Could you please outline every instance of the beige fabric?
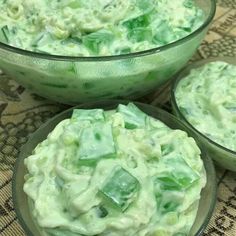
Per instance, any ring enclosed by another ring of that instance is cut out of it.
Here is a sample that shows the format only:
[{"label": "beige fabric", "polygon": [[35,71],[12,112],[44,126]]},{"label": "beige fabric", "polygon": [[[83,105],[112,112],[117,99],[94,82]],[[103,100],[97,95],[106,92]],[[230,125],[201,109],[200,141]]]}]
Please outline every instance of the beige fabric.
[{"label": "beige fabric", "polygon": [[[41,98],[31,93],[8,78],[4,75],[0,73],[0,236],[21,236],[25,235],[19,224],[17,222],[15,213],[12,204],[11,181],[14,163],[19,153],[20,147],[26,142],[28,135],[33,132],[50,117],[67,107]],[[218,7],[215,19],[204,41],[195,55],[192,60],[198,60],[203,58],[219,56],[236,56],[236,0],[218,0]],[[231,236],[236,236],[236,174],[217,168],[218,188],[218,197],[215,212],[204,234],[211,236],[220,236],[224,235]],[[161,106],[170,111],[169,97],[168,96],[169,88],[166,84],[164,87],[140,100],[147,103]]]}]

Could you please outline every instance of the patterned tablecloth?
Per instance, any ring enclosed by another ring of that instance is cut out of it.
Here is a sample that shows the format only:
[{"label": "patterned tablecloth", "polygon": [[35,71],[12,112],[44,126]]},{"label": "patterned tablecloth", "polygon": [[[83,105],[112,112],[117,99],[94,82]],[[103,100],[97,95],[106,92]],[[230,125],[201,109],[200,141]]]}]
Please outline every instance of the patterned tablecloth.
[{"label": "patterned tablecloth", "polygon": [[[27,140],[28,135],[36,130],[38,127],[55,114],[67,108],[66,106],[49,101],[29,92],[12,80],[10,80],[2,73],[0,73],[0,236],[21,236],[25,235],[17,221],[12,202],[11,183],[14,163],[19,153],[20,148]],[[194,61],[209,57],[224,56],[236,56],[236,0],[218,0],[217,4],[218,6],[216,15],[212,25],[205,39],[197,52],[192,59]],[[236,236],[236,174],[217,167],[218,194],[217,203],[214,214],[204,234],[210,236],[221,236],[225,235],[232,236]],[[169,86],[166,85],[154,93],[140,100],[170,110],[169,97]]]}]

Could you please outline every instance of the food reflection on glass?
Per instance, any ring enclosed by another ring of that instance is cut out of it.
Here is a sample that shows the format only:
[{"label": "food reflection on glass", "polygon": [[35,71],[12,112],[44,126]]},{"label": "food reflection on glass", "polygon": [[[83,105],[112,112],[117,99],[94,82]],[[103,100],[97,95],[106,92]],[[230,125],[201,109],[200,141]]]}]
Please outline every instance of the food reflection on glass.
[{"label": "food reflection on glass", "polygon": [[39,143],[31,155],[24,160],[28,171],[25,177],[24,190],[28,196],[32,216],[43,235],[65,235],[69,236],[86,235],[139,236],[188,235],[196,217],[201,191],[206,183],[205,170],[200,155],[200,150],[194,140],[183,131],[171,129],[162,122],[146,114],[131,102],[127,105],[120,105],[115,109],[107,111],[100,109],[74,109],[71,118],[61,121],[43,142]]}]

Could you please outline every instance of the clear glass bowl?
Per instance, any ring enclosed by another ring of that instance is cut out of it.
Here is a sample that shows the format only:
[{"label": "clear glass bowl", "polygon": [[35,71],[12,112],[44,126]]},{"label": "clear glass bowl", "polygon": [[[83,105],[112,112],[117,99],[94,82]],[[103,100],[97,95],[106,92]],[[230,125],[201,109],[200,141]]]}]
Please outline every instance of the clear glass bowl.
[{"label": "clear glass bowl", "polygon": [[188,66],[183,70],[181,72],[173,82],[172,84],[171,93],[171,101],[173,112],[173,113],[181,119],[186,125],[196,133],[198,139],[202,144],[208,152],[210,157],[216,161],[216,163],[223,167],[232,171],[236,171],[236,152],[228,149],[210,139],[190,124],[178,107],[175,97],[175,91],[179,81],[184,78],[189,74],[192,69],[203,66],[204,64],[215,61],[223,61],[236,65],[236,58],[234,57],[215,57],[217,58],[212,58],[199,61],[200,62],[193,63]]},{"label": "clear glass bowl", "polygon": [[201,27],[186,37],[167,45],[140,52],[117,56],[91,57],[74,57],[50,55],[37,53],[23,50],[0,43],[0,68],[9,76],[25,87],[42,96],[62,103],[71,104],[76,104],[99,99],[102,100],[110,98],[126,98],[133,99],[141,96],[155,89],[173,76],[178,70],[182,68],[191,57],[199,46],[207,31],[208,27],[214,16],[216,7],[216,0],[195,0],[196,4],[205,12],[205,20]]},{"label": "clear glass bowl", "polygon": [[[26,173],[26,169],[24,165],[24,158],[28,157],[39,142],[43,141],[59,122],[67,118],[71,117],[74,108],[64,111],[47,122],[32,135],[29,137],[29,141],[22,147],[20,155],[16,162],[13,178],[13,184],[12,188],[13,196],[13,201],[17,216],[20,223],[28,236],[41,236],[40,232],[37,226],[33,221],[29,207],[27,195],[23,192],[24,176]],[[212,215],[214,209],[216,198],[216,178],[213,164],[211,160],[200,146],[202,153],[202,158],[206,172],[207,178],[207,183],[204,189],[202,190],[197,217],[189,235],[190,236],[200,236],[206,227]],[[135,103],[138,107],[149,115],[158,119],[165,123],[168,126],[174,129],[180,129],[185,131],[194,138],[195,134],[179,120],[167,112],[152,106],[140,103]],[[117,100],[115,101],[107,101],[77,106],[77,108],[102,108],[106,110],[110,110],[116,108],[119,103],[127,104],[127,101]]]}]

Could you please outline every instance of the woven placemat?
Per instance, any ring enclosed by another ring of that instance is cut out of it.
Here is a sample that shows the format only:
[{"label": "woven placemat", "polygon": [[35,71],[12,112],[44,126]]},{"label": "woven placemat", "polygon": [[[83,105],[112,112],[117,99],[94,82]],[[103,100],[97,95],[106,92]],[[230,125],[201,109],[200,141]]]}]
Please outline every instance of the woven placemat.
[{"label": "woven placemat", "polygon": [[[48,119],[57,113],[68,107],[49,101],[29,92],[12,80],[8,79],[4,74],[0,74],[0,236],[24,236],[24,233],[17,221],[12,202],[11,183],[14,163],[19,153],[20,148],[27,140],[28,135],[33,132]],[[209,57],[224,56],[236,56],[236,0],[218,0],[217,5],[217,12],[213,23],[204,41],[197,52],[191,60],[194,61]],[[218,192],[216,209],[208,226],[204,234],[210,236],[236,236],[236,174],[217,167]],[[154,93],[141,99],[142,102],[150,103],[170,111],[169,94],[169,87],[168,84],[163,87]]]}]

